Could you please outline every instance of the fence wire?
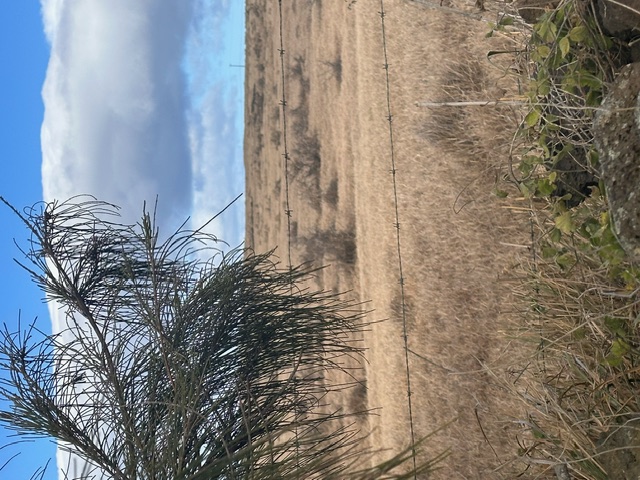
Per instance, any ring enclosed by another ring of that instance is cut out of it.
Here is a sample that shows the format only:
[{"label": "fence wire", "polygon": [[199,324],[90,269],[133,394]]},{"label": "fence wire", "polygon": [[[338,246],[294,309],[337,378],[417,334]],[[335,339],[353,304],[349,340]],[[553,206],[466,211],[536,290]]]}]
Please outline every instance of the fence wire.
[{"label": "fence wire", "polygon": [[[285,192],[285,209],[284,211],[287,223],[287,262],[290,275],[290,290],[292,294],[294,288],[292,272],[293,270],[292,260],[291,235],[291,223],[292,211],[290,206],[289,169],[291,159],[288,146],[287,100],[286,93],[286,79],[284,38],[283,29],[284,22],[283,15],[282,0],[278,0],[279,24],[279,52],[281,71],[281,83],[282,95],[280,101],[282,112],[282,130],[283,146],[284,150],[283,154],[283,161]],[[294,430],[296,462],[296,468],[299,469],[300,465],[300,445],[298,421],[300,414],[297,406],[299,403],[295,378],[294,373],[294,390],[296,409],[296,420],[294,423]],[[291,371],[296,372],[298,366],[294,363]]]},{"label": "fence wire", "polygon": [[[396,245],[398,261],[398,282],[400,291],[407,389],[407,406],[414,473],[417,468],[415,431],[412,404],[411,375],[409,357],[409,347],[407,323],[407,312],[401,238],[396,161],[392,112],[391,105],[391,92],[386,30],[384,0],[380,0],[380,11],[382,39],[386,90],[386,105],[389,136],[389,155],[391,167],[390,171],[391,175],[394,205],[394,226],[396,233]],[[286,88],[285,50],[283,28],[284,22],[282,0],[278,0],[279,24],[279,52],[281,72],[281,82],[282,94],[280,100],[282,115],[283,163],[285,192],[285,208],[284,212],[287,220],[287,256],[288,268],[292,270],[291,226],[292,212],[290,204],[290,165],[291,159],[288,144],[287,101]],[[296,440],[296,454],[299,459],[299,453],[298,428],[294,433]],[[414,478],[418,477],[414,474]]]},{"label": "fence wire", "polygon": [[410,431],[410,435],[414,473],[416,469],[416,448],[414,423],[412,405],[411,376],[409,358],[409,349],[407,325],[407,312],[405,292],[405,280],[404,275],[401,242],[401,235],[398,194],[396,159],[395,153],[393,119],[391,104],[391,92],[387,42],[387,35],[385,23],[386,12],[384,6],[384,0],[380,0],[380,11],[383,53],[386,90],[386,101],[389,138],[389,156],[391,167],[390,171],[391,175],[393,192],[396,240],[398,263],[399,286],[401,299],[401,310],[404,345],[407,392],[407,405]]}]

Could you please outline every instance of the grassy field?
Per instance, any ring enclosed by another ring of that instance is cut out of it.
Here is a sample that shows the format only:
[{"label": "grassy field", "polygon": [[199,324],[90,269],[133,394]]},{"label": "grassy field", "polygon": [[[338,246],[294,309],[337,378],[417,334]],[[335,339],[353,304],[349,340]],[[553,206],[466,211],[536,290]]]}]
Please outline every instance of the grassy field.
[{"label": "grassy field", "polygon": [[[446,425],[421,446],[420,458],[432,458],[446,450],[449,454],[434,479],[559,478],[565,468],[581,478],[603,478],[597,455],[599,437],[637,410],[630,375],[634,372],[637,271],[626,261],[611,232],[604,196],[595,181],[590,199],[572,208],[572,197],[558,195],[559,174],[547,166],[570,154],[565,137],[549,149],[550,115],[562,116],[539,107],[562,99],[557,93],[572,87],[550,73],[546,80],[536,72],[563,70],[563,65],[601,53],[599,46],[583,47],[587,37],[575,24],[551,20],[544,31],[509,20],[509,5],[485,1],[483,13],[471,2],[450,2],[445,5],[408,1],[283,2],[247,1],[245,166],[247,174],[247,245],[259,252],[274,248],[284,264],[310,261],[327,267],[317,273],[314,286],[340,292],[362,304],[373,324],[357,339],[366,348],[366,363],[344,363],[351,375],[331,381],[356,381],[357,386],[327,399],[329,408],[374,414],[360,417],[356,426],[366,433],[370,447],[391,455]],[[587,131],[579,129],[600,97],[592,95],[570,127],[577,132],[587,160],[593,162]],[[483,106],[418,106],[423,103],[500,101],[504,102]],[[609,79],[603,71],[601,94]]]}]

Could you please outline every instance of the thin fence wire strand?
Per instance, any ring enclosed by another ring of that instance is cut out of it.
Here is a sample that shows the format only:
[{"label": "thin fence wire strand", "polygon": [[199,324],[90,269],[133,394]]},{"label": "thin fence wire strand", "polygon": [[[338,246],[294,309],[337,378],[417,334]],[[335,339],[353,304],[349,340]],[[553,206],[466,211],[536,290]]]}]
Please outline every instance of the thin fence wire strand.
[{"label": "thin fence wire strand", "polygon": [[[385,16],[384,1],[380,0],[380,11],[383,45],[384,63],[386,87],[387,119],[389,123],[389,134],[391,169],[395,216],[394,227],[396,231],[396,238],[398,261],[400,294],[401,298],[403,333],[405,356],[407,391],[407,404],[410,428],[413,469],[417,471],[415,432],[411,396],[411,378],[409,360],[409,353],[406,311],[406,302],[402,256],[398,200],[398,190],[396,178],[395,146],[394,145],[392,116],[391,111],[391,100],[386,32],[384,20]],[[283,146],[284,150],[283,157],[285,192],[285,213],[287,220],[287,259],[290,270],[292,267],[291,230],[291,223],[292,211],[290,205],[289,165],[290,159],[287,134],[288,132],[286,90],[285,55],[283,27],[284,21],[283,17],[282,0],[278,0],[279,18],[279,52],[281,67],[281,76],[282,96],[280,102],[283,114],[282,127]],[[298,437],[299,433],[297,427],[294,433],[296,440],[296,456],[299,457],[299,444]]]},{"label": "thin fence wire strand", "polygon": [[[405,282],[403,268],[398,200],[397,176],[393,128],[393,119],[391,107],[391,94],[385,18],[384,0],[380,0],[380,10],[382,38],[384,62],[383,66],[385,71],[387,118],[389,129],[389,139],[391,170],[390,171],[392,179],[395,218],[394,225],[396,232],[397,255],[398,259],[399,284],[401,300],[401,306],[405,359],[407,391],[407,403],[410,431],[413,467],[415,472],[417,467],[415,433],[412,406],[411,377],[409,359],[409,350],[408,339],[405,290],[404,286]],[[413,478],[418,478],[415,474]]]},{"label": "thin fence wire strand", "polygon": [[[293,270],[292,259],[291,236],[291,223],[292,211],[290,205],[289,164],[290,158],[287,133],[288,132],[286,90],[285,53],[283,27],[283,15],[282,0],[278,0],[279,24],[279,53],[281,68],[281,80],[282,96],[280,102],[282,110],[282,134],[284,151],[283,156],[284,179],[285,189],[285,213],[287,224],[287,261],[290,274],[290,289],[293,293]],[[294,423],[294,428],[296,463],[297,470],[300,466],[300,446],[298,422],[299,412],[295,411],[296,419]],[[295,404],[298,405],[298,399],[296,394]],[[292,367],[294,373],[296,369],[295,363]]]},{"label": "thin fence wire strand", "polygon": [[487,22],[491,19],[485,18],[482,14],[476,13],[466,12],[458,9],[442,5],[442,2],[434,2],[426,0],[410,0],[415,3],[421,5],[426,8],[452,14],[460,15],[464,17],[472,19],[478,21],[483,21]]},{"label": "thin fence wire strand", "polygon": [[292,211],[290,207],[289,176],[289,167],[290,155],[288,147],[287,128],[288,125],[287,120],[286,83],[285,62],[284,55],[285,57],[283,25],[282,0],[278,0],[279,14],[279,36],[280,48],[278,49],[281,65],[281,76],[282,96],[280,102],[282,108],[283,118],[282,124],[283,128],[282,134],[284,150],[283,156],[285,192],[285,213],[287,220],[287,258],[289,269],[292,270],[291,241],[291,221]]}]

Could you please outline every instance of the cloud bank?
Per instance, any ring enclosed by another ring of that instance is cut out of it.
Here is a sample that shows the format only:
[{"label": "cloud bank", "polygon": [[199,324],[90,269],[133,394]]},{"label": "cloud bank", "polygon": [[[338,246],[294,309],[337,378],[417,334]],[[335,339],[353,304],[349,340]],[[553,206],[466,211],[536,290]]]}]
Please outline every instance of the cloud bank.
[{"label": "cloud bank", "polygon": [[[244,177],[242,144],[243,140],[243,87],[244,69],[229,66],[244,62],[244,28],[237,28],[244,25],[244,10],[242,2],[231,2],[227,0],[206,0],[196,3],[194,10],[194,20],[187,43],[185,62],[191,106],[188,118],[193,180],[193,204],[192,219],[194,225],[201,225],[228,205],[236,196],[244,191]],[[244,239],[244,200],[242,197],[221,217],[209,225],[207,230],[229,243],[230,247],[237,247]]]},{"label": "cloud bank", "polygon": [[[132,222],[139,217],[144,201],[153,203],[158,195],[160,224],[171,225],[187,214],[190,208],[192,180],[186,113],[188,109],[185,79],[181,65],[190,23],[192,2],[184,0],[111,0],[107,1],[77,0],[51,0],[42,2],[44,28],[51,47],[51,54],[42,93],[45,111],[41,132],[43,197],[44,201],[63,200],[78,194],[89,194],[122,207],[123,222]],[[87,464],[59,448],[57,458],[60,479],[80,473]],[[53,332],[64,331],[65,313],[55,304],[49,303]]]},{"label": "cloud bank", "polygon": [[[74,195],[88,193],[121,206],[125,222],[138,218],[144,201],[153,203],[159,195],[159,220],[175,227],[190,214],[195,225],[214,215],[245,188],[242,161],[242,69],[231,69],[228,64],[243,62],[243,29],[234,26],[244,13],[242,5],[223,0],[113,0],[107,1],[69,0],[43,0],[42,5],[45,32],[51,45],[51,55],[43,91],[45,114],[41,135],[43,155],[42,175],[44,200],[65,199]],[[237,247],[244,235],[244,213],[241,201],[215,225],[218,235]]]},{"label": "cloud bank", "polygon": [[186,113],[188,109],[186,85],[181,63],[191,18],[191,2],[183,0],[111,0],[107,2],[72,0],[66,1],[43,2],[45,30],[51,43],[51,56],[43,89],[45,112],[41,135],[43,154],[42,178],[44,199],[48,201],[88,193],[122,206],[125,217],[140,215],[143,200],[152,201],[160,195],[160,213],[166,221],[171,216],[184,217],[190,208],[192,180]]},{"label": "cloud bank", "polygon": [[[233,141],[241,136],[234,122],[234,108],[233,95],[223,95],[224,87],[217,83],[203,101],[201,110],[192,112],[190,120],[190,134],[193,163],[193,209],[192,220],[194,225],[203,225],[214,215],[227,207],[244,188],[244,177],[241,163],[233,160],[243,155],[240,146]],[[206,231],[229,243],[232,248],[238,246],[245,232],[239,230],[244,223],[243,199],[241,199],[222,215],[206,227]]]}]

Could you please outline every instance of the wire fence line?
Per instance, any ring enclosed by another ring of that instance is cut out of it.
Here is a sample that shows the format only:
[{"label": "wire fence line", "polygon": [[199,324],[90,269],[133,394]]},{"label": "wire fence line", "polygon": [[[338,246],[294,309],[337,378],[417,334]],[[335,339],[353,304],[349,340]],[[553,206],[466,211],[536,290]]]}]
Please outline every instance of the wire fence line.
[{"label": "wire fence line", "polygon": [[[386,104],[389,139],[389,155],[391,180],[393,195],[394,217],[394,226],[396,234],[396,242],[398,266],[398,280],[401,304],[401,315],[403,334],[407,392],[407,407],[413,465],[415,473],[417,466],[415,432],[412,404],[411,375],[409,357],[409,346],[407,324],[407,311],[405,291],[405,279],[404,274],[401,241],[401,233],[398,194],[397,174],[393,120],[391,101],[390,65],[388,59],[387,36],[385,21],[386,13],[384,5],[384,0],[380,0],[380,11],[382,42],[384,64],[383,62],[386,90]],[[414,473],[414,478],[418,477]]]},{"label": "wire fence line", "polygon": [[292,270],[291,239],[291,223],[292,211],[290,207],[289,174],[289,169],[290,155],[288,145],[288,129],[287,116],[286,83],[285,54],[283,28],[283,17],[282,0],[278,0],[279,18],[279,54],[281,66],[281,83],[282,93],[280,103],[282,110],[282,128],[283,146],[284,150],[283,155],[284,179],[285,187],[285,215],[287,219],[287,254],[288,268]]},{"label": "wire fence line", "polygon": [[[406,292],[407,279],[405,275],[399,201],[400,186],[398,180],[399,173],[394,134],[394,119],[392,105],[392,70],[389,55],[389,34],[387,30],[385,0],[379,0],[379,9],[377,13],[380,19],[381,51],[385,90],[384,114],[388,125],[388,152],[385,154],[389,163],[390,187],[393,200],[393,226],[395,233],[395,247],[397,258],[397,286],[400,299],[400,313],[401,317],[406,387],[406,409],[408,420],[408,430],[414,471],[417,471],[417,453],[416,428],[412,395],[412,375],[410,354],[434,363],[410,348],[410,334],[408,326],[408,310]],[[281,124],[282,152],[282,171],[284,186],[284,214],[286,218],[286,230],[287,242],[286,251],[288,268],[293,270],[292,251],[292,225],[294,213],[291,206],[291,185],[295,178],[292,174],[293,161],[289,145],[290,135],[288,122],[287,83],[287,68],[284,27],[286,19],[283,10],[283,0],[278,0],[279,30],[279,41],[277,48],[280,60],[280,81],[281,94],[279,100],[282,116]],[[496,106],[501,105],[520,106],[524,103],[520,100],[499,99],[493,100],[454,102],[415,102],[415,106],[428,107],[445,107]],[[446,7],[436,2],[425,0],[406,0],[425,9],[451,14],[456,14],[471,20],[488,21],[489,12],[479,13],[471,13],[452,7]],[[537,253],[535,249],[535,236],[533,220],[529,219],[532,262],[537,263]],[[297,440],[299,433],[297,427],[294,433]],[[511,15],[502,11],[498,16]],[[296,440],[296,449],[300,449],[300,443]],[[356,2],[350,2],[349,9]],[[448,369],[440,365],[433,363],[441,368]]]},{"label": "wire fence line", "polygon": [[[401,298],[401,315],[404,345],[404,354],[407,391],[407,407],[414,472],[417,462],[416,439],[412,400],[412,388],[411,383],[412,375],[409,357],[410,353],[431,363],[441,368],[447,369],[435,363],[411,349],[409,343],[409,333],[407,327],[407,306],[405,292],[406,279],[403,269],[403,255],[401,239],[401,229],[398,194],[399,190],[397,178],[398,174],[397,160],[394,137],[394,127],[391,97],[391,86],[388,41],[388,34],[385,22],[387,15],[384,0],[380,0],[380,6],[379,12],[382,40],[382,47],[384,78],[386,90],[386,119],[388,124],[389,148],[388,152],[393,196],[394,224],[396,239],[399,290]],[[521,100],[502,99],[492,100],[457,102],[414,102],[417,107],[447,107],[500,106],[504,105],[520,107],[525,103]],[[478,13],[467,12],[457,8],[443,6],[441,2],[437,3],[429,0],[408,0],[413,3],[440,12],[459,15],[467,19],[488,23],[491,19],[488,12]],[[532,261],[536,270],[539,257],[536,248],[536,239],[533,216],[529,214],[530,246]],[[507,16],[514,17],[514,15],[502,10],[496,14],[498,18]]]},{"label": "wire fence line", "polygon": [[[409,357],[409,342],[407,324],[407,307],[405,291],[405,280],[403,266],[397,176],[392,109],[391,108],[391,91],[386,32],[384,0],[380,0],[380,10],[381,28],[386,89],[386,118],[388,122],[389,142],[389,157],[394,209],[393,225],[396,233],[395,237],[398,263],[398,281],[401,304],[401,309],[406,373],[407,395],[407,407],[413,467],[414,472],[417,472],[417,458],[415,432],[412,403],[411,376]],[[284,32],[283,31],[284,20],[282,0],[278,0],[279,28],[279,44],[278,51],[280,59],[281,78],[280,78],[282,94],[279,100],[282,112],[282,132],[283,164],[282,164],[285,189],[285,206],[284,213],[287,220],[287,256],[288,268],[292,270],[292,217],[293,213],[290,203],[290,168],[291,156],[288,143],[287,99]],[[300,444],[298,440],[299,433],[297,427],[294,433],[296,437],[296,455],[299,455]]]},{"label": "wire fence line", "polygon": [[[279,52],[281,72],[281,85],[282,93],[280,101],[282,112],[282,116],[283,160],[285,192],[285,215],[287,223],[287,260],[289,272],[290,293],[293,293],[294,286],[291,241],[291,222],[292,212],[290,204],[290,187],[289,183],[290,161],[291,159],[288,146],[287,100],[286,91],[285,53],[283,28],[284,22],[283,13],[282,0],[278,0],[279,26]],[[300,468],[300,434],[298,422],[300,416],[299,405],[299,400],[296,387],[295,374],[298,366],[294,363],[292,367],[294,385],[295,407],[294,435],[296,463],[296,469]]]}]

